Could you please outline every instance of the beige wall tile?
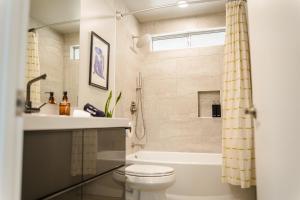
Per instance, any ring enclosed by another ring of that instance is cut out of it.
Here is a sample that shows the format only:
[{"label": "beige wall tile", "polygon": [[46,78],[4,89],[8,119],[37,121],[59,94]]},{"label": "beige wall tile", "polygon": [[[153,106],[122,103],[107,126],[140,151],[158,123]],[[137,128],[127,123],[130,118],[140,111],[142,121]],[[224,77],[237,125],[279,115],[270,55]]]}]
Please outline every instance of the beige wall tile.
[{"label": "beige wall tile", "polygon": [[[221,86],[221,82],[224,46],[215,46],[211,47],[186,49],[168,51],[154,52],[146,54],[141,68],[144,78],[144,103],[146,124],[148,136],[148,142],[145,148],[148,150],[163,151],[209,152],[221,152],[221,119],[204,118],[198,118],[198,91],[216,90],[220,90]],[[170,20],[164,20],[142,24],[142,32],[147,33],[158,34],[195,29],[218,27],[225,26],[225,15],[222,13],[214,15]],[[211,111],[211,101],[205,105],[207,107],[205,112]]]},{"label": "beige wall tile", "polygon": [[[123,91],[123,97],[116,111],[116,117],[128,117],[135,123],[134,117],[129,113],[129,107],[132,100],[136,100],[136,78],[140,70],[143,76],[143,102],[147,136],[147,144],[144,149],[152,150],[173,151],[208,152],[221,152],[221,120],[211,119],[201,119],[197,117],[198,113],[198,96],[197,92],[200,90],[216,90],[220,89],[222,64],[224,47],[220,46],[177,50],[173,51],[149,52],[135,48],[136,52],[132,52],[132,35],[142,35],[146,33],[155,34],[160,34],[193,30],[198,30],[225,26],[225,13],[211,15],[168,20],[164,20],[139,24],[135,18],[131,16],[116,22],[116,68],[115,81],[116,91]],[[138,141],[133,133],[126,141],[127,153],[134,152],[140,148],[132,148],[131,144]],[[117,8],[124,11],[128,10],[121,0],[117,0],[116,3]]]},{"label": "beige wall tile", "polygon": [[171,97],[176,95],[177,82],[176,78],[170,78],[156,79],[158,78],[153,79],[149,79],[145,78],[143,82],[144,86],[144,94],[146,99],[147,97],[147,96],[166,97]]},{"label": "beige wall tile", "polygon": [[195,94],[199,91],[219,90],[221,81],[220,80],[221,76],[212,76],[200,75],[197,77],[190,77],[178,78],[177,81],[177,94],[181,95],[186,94],[190,94],[195,93]]},{"label": "beige wall tile", "polygon": [[155,59],[155,61],[154,62],[146,63],[143,66],[141,70],[142,70],[143,77],[148,80],[149,79],[153,79],[172,78],[176,78],[176,60],[172,59],[168,59],[162,60]]},{"label": "beige wall tile", "polygon": [[[140,25],[134,16],[127,16],[120,20],[116,20],[116,61],[115,84],[116,95],[121,91],[122,93],[122,97],[120,102],[116,109],[115,114],[116,117],[123,117],[127,118],[131,120],[134,125],[135,121],[135,117],[130,112],[130,106],[132,101],[136,101],[136,79],[141,68],[143,55],[133,44],[132,36],[140,36]],[[127,154],[132,153],[139,148],[132,148],[132,143],[137,141],[134,134],[134,127],[130,137],[127,137],[126,146]],[[128,11],[123,0],[116,0],[116,9],[124,12]]]}]

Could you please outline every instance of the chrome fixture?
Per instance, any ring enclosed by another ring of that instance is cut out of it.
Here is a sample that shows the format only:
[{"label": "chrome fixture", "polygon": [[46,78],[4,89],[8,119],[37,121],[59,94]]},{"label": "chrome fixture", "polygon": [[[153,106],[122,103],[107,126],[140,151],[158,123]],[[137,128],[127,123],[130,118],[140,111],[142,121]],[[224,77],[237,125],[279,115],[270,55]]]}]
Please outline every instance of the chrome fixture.
[{"label": "chrome fixture", "polygon": [[29,81],[28,80],[26,94],[25,108],[24,112],[27,113],[32,113],[39,112],[42,106],[43,107],[46,103],[43,104],[37,108],[33,108],[32,105],[30,94],[31,90],[31,85],[36,82],[40,80],[45,80],[47,76],[48,75],[44,74],[40,76],[33,79]]},{"label": "chrome fixture", "polygon": [[[142,80],[142,75],[140,71],[137,79],[136,82],[137,87],[136,87],[137,105],[137,110],[135,118],[135,126],[134,133],[138,141],[142,141],[145,137],[145,143],[147,142],[147,138],[145,122],[143,108],[143,97],[142,92],[143,87]],[[140,135],[138,132],[139,118],[141,121],[141,125],[140,123],[142,130]],[[136,145],[138,145],[137,143]],[[143,145],[145,145],[144,143]]]},{"label": "chrome fixture", "polygon": [[150,43],[151,39],[151,35],[150,34],[146,34],[141,36],[132,35],[132,46],[129,48],[135,53],[137,53],[136,48],[137,46],[137,48],[141,48],[145,46]]},{"label": "chrome fixture", "polygon": [[130,111],[132,115],[137,111],[137,106],[135,102],[133,101],[131,102]]},{"label": "chrome fixture", "polygon": [[77,19],[73,20],[65,21],[53,23],[40,26],[39,26],[32,28],[28,29],[28,32],[35,32],[37,30],[42,29],[48,27],[60,25],[71,23],[79,23],[80,21],[80,19]]}]

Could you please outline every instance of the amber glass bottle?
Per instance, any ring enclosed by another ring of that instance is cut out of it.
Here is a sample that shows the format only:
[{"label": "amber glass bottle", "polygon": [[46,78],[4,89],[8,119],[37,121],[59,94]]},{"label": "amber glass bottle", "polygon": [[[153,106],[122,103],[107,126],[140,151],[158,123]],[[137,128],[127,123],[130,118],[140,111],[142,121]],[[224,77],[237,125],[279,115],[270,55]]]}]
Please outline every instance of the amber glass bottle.
[{"label": "amber glass bottle", "polygon": [[48,103],[51,104],[56,104],[54,96],[54,92],[49,92],[50,96],[49,97]]},{"label": "amber glass bottle", "polygon": [[59,114],[62,115],[70,115],[70,111],[71,107],[69,100],[68,102],[67,91],[64,91],[63,94],[62,102],[59,105]]}]

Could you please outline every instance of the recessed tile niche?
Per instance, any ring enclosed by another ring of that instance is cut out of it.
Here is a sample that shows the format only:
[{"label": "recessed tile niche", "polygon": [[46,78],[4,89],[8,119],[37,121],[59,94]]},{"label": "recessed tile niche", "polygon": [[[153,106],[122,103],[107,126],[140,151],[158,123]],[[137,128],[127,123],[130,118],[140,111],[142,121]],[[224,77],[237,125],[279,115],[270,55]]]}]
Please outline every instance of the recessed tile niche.
[{"label": "recessed tile niche", "polygon": [[220,91],[216,90],[214,91],[198,91],[198,117],[203,118],[212,118],[212,105],[215,104],[220,104]]}]

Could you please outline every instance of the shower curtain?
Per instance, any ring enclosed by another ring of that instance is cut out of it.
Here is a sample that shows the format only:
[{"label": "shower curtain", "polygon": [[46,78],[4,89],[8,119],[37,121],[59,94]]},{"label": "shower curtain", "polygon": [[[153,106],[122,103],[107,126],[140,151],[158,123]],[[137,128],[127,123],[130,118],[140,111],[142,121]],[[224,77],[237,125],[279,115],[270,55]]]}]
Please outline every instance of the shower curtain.
[{"label": "shower curtain", "polygon": [[[39,61],[38,44],[38,40],[37,33],[33,32],[28,32],[27,37],[28,44],[27,45],[27,62],[25,70],[25,77],[26,83],[30,80],[39,76],[40,76],[40,65]],[[41,93],[40,88],[40,84],[41,83],[37,82],[31,86],[31,91],[30,96],[31,94],[31,100],[33,105],[39,105],[41,96],[40,98]]]},{"label": "shower curtain", "polygon": [[223,110],[222,129],[222,148],[223,154],[222,177],[223,182],[235,185],[239,185],[243,188],[247,188],[256,183],[255,176],[255,168],[254,135],[253,120],[251,115],[245,115],[245,109],[246,109],[252,106],[251,72],[248,33],[246,10],[246,1],[242,0],[232,0],[226,2],[226,34],[224,67],[224,75],[222,95],[222,106]]}]

